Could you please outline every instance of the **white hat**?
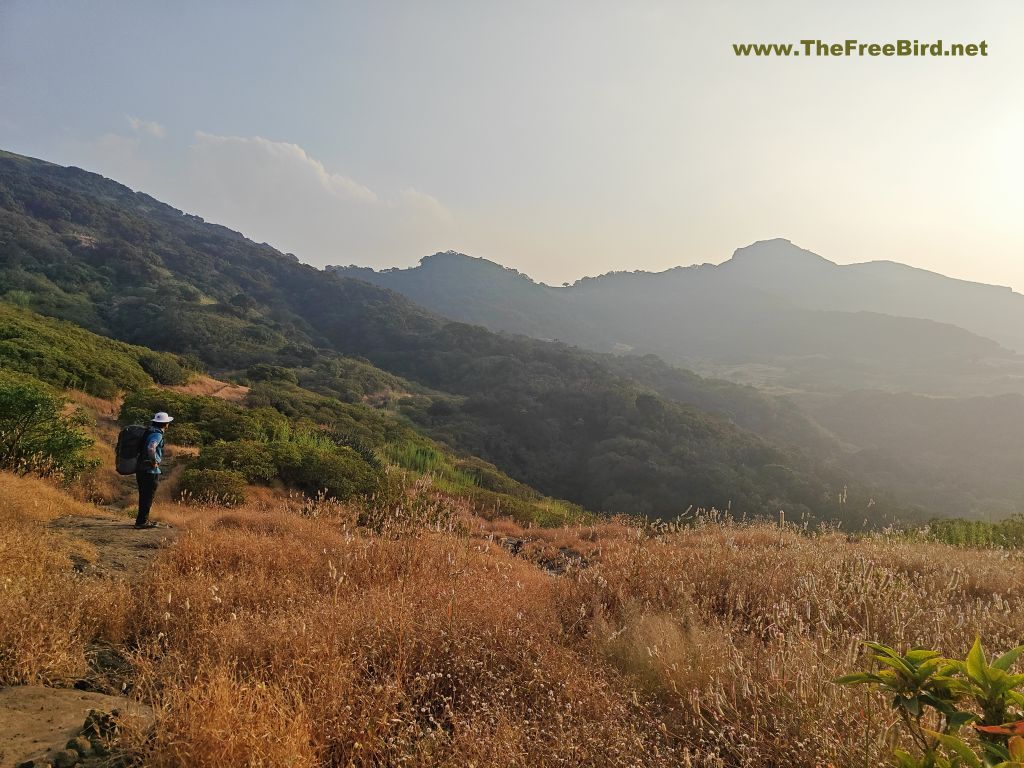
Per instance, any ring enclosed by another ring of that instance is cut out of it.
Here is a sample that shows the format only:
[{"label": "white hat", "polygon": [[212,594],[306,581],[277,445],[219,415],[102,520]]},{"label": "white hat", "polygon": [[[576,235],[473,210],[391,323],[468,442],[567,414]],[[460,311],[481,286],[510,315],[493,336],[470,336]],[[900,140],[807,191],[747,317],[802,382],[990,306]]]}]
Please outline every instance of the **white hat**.
[{"label": "white hat", "polygon": [[163,424],[167,424],[173,421],[173,417],[169,416],[167,412],[156,412],[152,420],[153,423]]}]

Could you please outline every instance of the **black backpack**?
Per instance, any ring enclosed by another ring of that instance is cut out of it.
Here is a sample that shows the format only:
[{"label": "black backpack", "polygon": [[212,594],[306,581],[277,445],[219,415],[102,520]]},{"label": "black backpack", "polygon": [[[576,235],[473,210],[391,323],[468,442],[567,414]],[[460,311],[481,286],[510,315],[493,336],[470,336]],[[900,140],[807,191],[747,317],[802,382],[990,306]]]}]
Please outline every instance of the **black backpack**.
[{"label": "black backpack", "polygon": [[137,425],[131,425],[123,428],[118,436],[115,450],[116,470],[120,475],[131,475],[136,473],[139,468],[139,462],[143,448],[149,435],[154,431],[152,427]]}]

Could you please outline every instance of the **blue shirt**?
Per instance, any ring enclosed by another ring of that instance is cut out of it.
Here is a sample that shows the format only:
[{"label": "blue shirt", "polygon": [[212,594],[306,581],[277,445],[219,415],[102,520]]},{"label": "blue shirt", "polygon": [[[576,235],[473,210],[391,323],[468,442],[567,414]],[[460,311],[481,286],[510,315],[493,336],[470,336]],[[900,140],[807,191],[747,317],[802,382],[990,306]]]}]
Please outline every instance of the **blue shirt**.
[{"label": "blue shirt", "polygon": [[161,474],[161,468],[153,464],[151,458],[151,451],[155,452],[155,457],[157,464],[162,463],[164,443],[164,435],[162,431],[155,429],[146,437],[141,454],[142,461],[144,469],[142,471],[151,474]]}]

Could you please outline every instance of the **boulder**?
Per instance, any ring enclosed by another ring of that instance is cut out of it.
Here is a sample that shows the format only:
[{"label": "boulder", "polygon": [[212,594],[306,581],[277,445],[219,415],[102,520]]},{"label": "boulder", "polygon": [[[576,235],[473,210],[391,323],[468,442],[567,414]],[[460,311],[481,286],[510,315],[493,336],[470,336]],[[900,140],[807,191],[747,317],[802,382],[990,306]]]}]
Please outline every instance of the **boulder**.
[{"label": "boulder", "polygon": [[53,768],[71,768],[79,762],[79,753],[73,749],[64,749],[54,753],[52,757]]},{"label": "boulder", "polygon": [[90,740],[86,737],[80,735],[68,741],[65,748],[76,751],[81,757],[85,757],[91,755],[93,751]]}]

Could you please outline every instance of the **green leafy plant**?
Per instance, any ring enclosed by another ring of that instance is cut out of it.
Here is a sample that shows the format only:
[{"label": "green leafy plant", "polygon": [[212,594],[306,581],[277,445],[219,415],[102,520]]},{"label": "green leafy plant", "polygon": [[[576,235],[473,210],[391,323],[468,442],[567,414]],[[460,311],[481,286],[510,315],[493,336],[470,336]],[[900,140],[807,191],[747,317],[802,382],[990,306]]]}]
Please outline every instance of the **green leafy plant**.
[{"label": "green leafy plant", "polygon": [[[917,753],[902,749],[894,750],[893,759],[897,768],[1006,768],[1024,765],[1024,695],[1018,690],[1024,683],[1024,675],[1010,673],[1011,668],[1024,650],[1024,646],[1015,647],[989,663],[979,637],[963,660],[944,658],[937,650],[913,649],[901,654],[891,647],[875,642],[866,642],[877,668],[840,677],[836,682],[843,685],[868,684],[888,697]],[[975,737],[961,735],[961,728],[974,723]]]},{"label": "green leafy plant", "polygon": [[86,455],[94,441],[81,429],[87,422],[81,411],[77,410],[68,415],[64,413],[66,400],[46,385],[32,377],[5,372],[0,378],[0,468],[23,474],[30,473],[46,476],[57,476],[69,482],[97,464]]},{"label": "green leafy plant", "polygon": [[223,469],[237,472],[243,476],[248,483],[267,483],[277,478],[278,472],[273,453],[268,444],[249,440],[219,441],[211,445],[204,447],[196,464],[197,469]]},{"label": "green leafy plant", "polygon": [[187,468],[183,473],[178,488],[178,498],[184,501],[189,501],[230,506],[244,503],[246,499],[246,479],[239,473],[231,470]]}]

